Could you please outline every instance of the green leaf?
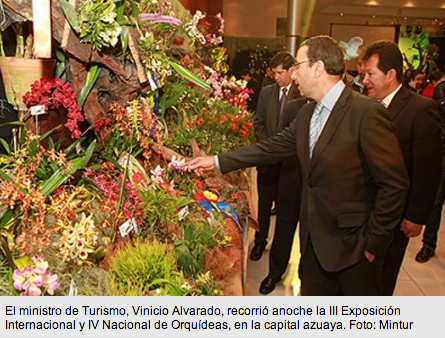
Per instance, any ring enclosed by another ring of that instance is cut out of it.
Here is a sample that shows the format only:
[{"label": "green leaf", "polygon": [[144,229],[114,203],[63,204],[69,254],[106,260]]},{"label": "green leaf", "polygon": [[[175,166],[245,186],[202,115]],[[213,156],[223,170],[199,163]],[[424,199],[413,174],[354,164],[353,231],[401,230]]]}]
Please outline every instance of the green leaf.
[{"label": "green leaf", "polygon": [[27,124],[25,122],[21,121],[11,121],[13,122],[9,122],[0,124],[0,127],[14,125],[22,126],[26,126]]},{"label": "green leaf", "polygon": [[210,85],[209,85],[197,76],[185,68],[178,64],[174,62],[170,61],[169,63],[173,69],[179,73],[182,76],[189,81],[199,86],[204,89],[208,90],[212,90],[211,89]]},{"label": "green leaf", "polygon": [[79,95],[77,102],[80,107],[83,107],[84,103],[95,83],[100,73],[101,69],[98,65],[92,65],[89,70],[88,72],[86,81]]},{"label": "green leaf", "polygon": [[84,168],[88,163],[93,153],[96,146],[96,140],[90,144],[87,150],[85,156],[76,158],[70,161],[70,169],[66,170],[64,174],[62,174],[62,169],[60,168],[55,171],[52,176],[41,184],[42,194],[45,197],[49,195],[68,179],[68,178],[78,170]]},{"label": "green leaf", "polygon": [[59,125],[55,127],[43,134],[44,135],[39,136],[39,140],[41,141],[48,137],[48,136],[56,130],[60,128],[61,126]]},{"label": "green leaf", "polygon": [[80,168],[82,162],[82,158],[77,158],[69,162],[71,167],[68,171],[67,169],[63,175],[62,173],[62,169],[60,168],[56,170],[50,178],[42,182],[41,186],[42,190],[42,196],[46,197],[51,194],[55,190],[62,184],[75,172]]},{"label": "green leaf", "polygon": [[178,105],[180,103],[180,99],[184,94],[187,88],[186,84],[181,84],[177,86],[174,86],[175,91],[171,91],[175,94],[167,96],[168,95],[163,95],[161,98],[161,103],[162,109],[160,110],[164,111],[167,108]]},{"label": "green leaf", "polygon": [[96,147],[96,141],[93,141],[86,150],[85,155],[83,158],[83,162],[82,163],[84,168],[87,165],[92,155],[93,154]]},{"label": "green leaf", "polygon": [[2,138],[0,138],[0,142],[3,147],[5,150],[6,154],[9,154],[10,152],[10,148],[8,143]]},{"label": "green leaf", "polygon": [[58,0],[61,7],[68,21],[72,28],[76,33],[80,33],[80,25],[77,14],[74,8],[68,1],[64,0]]},{"label": "green leaf", "polygon": [[42,179],[46,177],[47,176],[47,172],[43,169],[41,168],[37,168],[36,171],[36,177],[40,179]]},{"label": "green leaf", "polygon": [[64,153],[67,154],[67,155],[76,150],[77,144],[81,143],[87,138],[85,137],[81,137],[81,138],[76,140],[71,144],[64,150]]},{"label": "green leaf", "polygon": [[59,77],[64,82],[66,82],[66,57],[64,53],[59,49],[56,49],[55,53],[57,61],[55,72],[55,77]]},{"label": "green leaf", "polygon": [[4,214],[2,216],[0,220],[0,229],[1,229],[7,225],[13,217],[14,213],[14,209],[12,209],[8,208]]},{"label": "green leaf", "polygon": [[116,17],[117,21],[121,20],[124,16],[125,6],[125,1],[119,0],[113,0],[116,6]]},{"label": "green leaf", "polygon": [[128,47],[129,39],[129,31],[128,27],[124,26],[123,25],[122,30],[120,36],[122,47],[123,53],[124,58]]},{"label": "green leaf", "polygon": [[14,180],[2,170],[0,170],[0,178],[8,182],[12,182]]}]

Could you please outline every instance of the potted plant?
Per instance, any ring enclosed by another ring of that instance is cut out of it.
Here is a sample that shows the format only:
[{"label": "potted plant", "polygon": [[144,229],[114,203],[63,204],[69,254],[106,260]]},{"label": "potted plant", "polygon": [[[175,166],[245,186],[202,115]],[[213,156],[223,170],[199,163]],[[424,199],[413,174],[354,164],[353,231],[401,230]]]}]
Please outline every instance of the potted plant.
[{"label": "potted plant", "polygon": [[[37,134],[44,134],[58,126],[62,126],[56,131],[57,139],[64,140],[63,146],[67,146],[71,139],[79,139],[81,135],[79,124],[84,121],[84,117],[81,113],[81,107],[77,104],[75,95],[69,82],[64,83],[60,78],[52,78],[44,77],[36,81],[30,85],[31,90],[26,92],[23,96],[23,101],[26,108],[30,108],[30,113],[25,115],[24,119],[31,130]],[[31,114],[39,117],[38,122],[31,119],[28,120]]]},{"label": "potted plant", "polygon": [[[3,46],[3,40],[1,31],[0,33],[0,69],[5,87],[7,101],[16,108],[20,113],[27,109],[22,98],[25,92],[29,90],[31,84],[36,80],[46,77],[52,77],[56,63],[55,59],[38,59],[33,57],[32,48],[32,36],[30,33],[25,40],[23,30],[22,24],[15,24],[13,30],[9,31],[15,34],[16,39],[16,43],[14,56],[7,56]],[[8,30],[4,32],[8,34]],[[12,37],[8,36],[9,40]]]}]

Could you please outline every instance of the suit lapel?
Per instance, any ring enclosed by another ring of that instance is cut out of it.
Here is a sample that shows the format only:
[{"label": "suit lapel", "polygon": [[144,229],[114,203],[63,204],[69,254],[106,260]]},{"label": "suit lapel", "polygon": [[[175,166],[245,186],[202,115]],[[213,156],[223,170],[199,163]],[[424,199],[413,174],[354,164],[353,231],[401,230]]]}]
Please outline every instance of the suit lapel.
[{"label": "suit lapel", "polygon": [[269,105],[267,113],[267,128],[269,132],[269,135],[272,136],[276,134],[277,122],[278,107],[279,95],[279,89],[278,85],[274,85],[274,86],[271,92],[269,100]]},{"label": "suit lapel", "polygon": [[[333,108],[327,121],[314,148],[312,157],[310,161],[310,165],[311,169],[315,166],[318,160],[327,146],[328,146],[329,142],[337,129],[346,112],[348,108],[346,105],[347,100],[351,92],[345,89],[340,96],[337,102]],[[308,130],[309,132],[309,125]]]},{"label": "suit lapel", "polygon": [[388,107],[389,114],[392,121],[394,121],[397,116],[401,113],[408,100],[409,100],[410,94],[408,89],[402,86],[402,87],[397,94],[396,94]]}]

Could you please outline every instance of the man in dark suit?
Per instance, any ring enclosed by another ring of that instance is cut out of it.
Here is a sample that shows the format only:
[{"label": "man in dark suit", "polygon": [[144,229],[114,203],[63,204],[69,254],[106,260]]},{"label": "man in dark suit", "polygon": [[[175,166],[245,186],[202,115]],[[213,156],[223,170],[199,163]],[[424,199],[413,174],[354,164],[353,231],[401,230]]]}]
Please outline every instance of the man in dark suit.
[{"label": "man in dark suit", "polygon": [[302,283],[301,295],[380,295],[381,258],[385,255],[395,228],[400,222],[409,185],[406,170],[394,130],[386,109],[381,105],[347,88],[341,79],[345,69],[342,50],[336,41],[328,36],[315,36],[303,42],[296,56],[296,78],[301,94],[316,101],[304,106],[290,126],[277,135],[265,141],[227,153],[206,157],[198,157],[184,164],[199,175],[218,166],[223,174],[240,168],[277,162],[297,153],[301,168],[302,180],[302,197],[300,213],[300,238],[301,248],[300,275]]},{"label": "man in dark suit", "polygon": [[363,57],[365,73],[363,83],[366,87],[368,96],[375,99],[388,108],[390,117],[396,128],[397,137],[400,144],[410,183],[409,193],[404,210],[403,219],[395,233],[389,249],[384,261],[382,277],[383,295],[392,295],[394,290],[409,238],[417,236],[421,233],[422,227],[428,220],[434,204],[436,194],[440,179],[441,157],[441,127],[437,103],[418,94],[403,86],[403,57],[397,45],[390,41],[376,41],[367,48]]},{"label": "man in dark suit", "polygon": [[[276,283],[280,281],[286,270],[289,262],[295,233],[299,219],[301,199],[301,171],[297,156],[292,156],[282,162],[279,176],[276,219],[275,230],[269,255],[269,272],[265,279],[261,282],[259,292],[262,294],[268,294],[275,289]],[[296,117],[299,111],[308,101],[304,96],[295,100],[289,101],[286,105],[283,112],[282,121],[279,127],[280,131],[289,126]]]},{"label": "man in dark suit", "polygon": [[[256,109],[256,113],[253,124],[256,139],[259,143],[277,134],[280,123],[280,118],[283,112],[285,104],[292,99],[299,97],[298,90],[291,77],[294,63],[294,58],[289,52],[279,52],[270,60],[270,66],[274,72],[276,83],[261,89]],[[281,167],[281,162],[269,165],[261,166],[257,167],[258,210],[258,221],[260,230],[255,233],[255,238],[254,245],[250,254],[250,260],[257,261],[260,259],[267,244],[267,239],[269,234],[271,211],[273,203],[277,199],[279,179]]]},{"label": "man in dark suit", "polygon": [[254,112],[256,112],[256,109],[260,91],[261,90],[261,86],[257,79],[254,77],[248,69],[246,69],[241,72],[241,78],[248,83],[246,83],[246,88],[251,90],[247,103],[247,107],[249,111]]},{"label": "man in dark suit", "polygon": [[425,229],[423,235],[423,244],[421,249],[416,255],[415,260],[420,263],[426,263],[433,255],[434,257],[438,239],[438,232],[440,227],[443,207],[445,200],[445,75],[441,70],[437,70],[430,73],[428,78],[430,82],[434,87],[433,98],[439,105],[439,110],[442,128],[442,174],[434,206],[428,221],[425,225]]}]

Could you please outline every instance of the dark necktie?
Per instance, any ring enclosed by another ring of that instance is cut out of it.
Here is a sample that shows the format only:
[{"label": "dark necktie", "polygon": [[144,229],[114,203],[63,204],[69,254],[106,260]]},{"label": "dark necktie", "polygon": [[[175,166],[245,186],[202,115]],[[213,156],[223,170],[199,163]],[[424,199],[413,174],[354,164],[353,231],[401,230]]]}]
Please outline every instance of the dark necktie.
[{"label": "dark necktie", "polygon": [[279,108],[280,106],[279,112],[280,118],[281,116],[285,105],[287,94],[287,88],[282,88],[282,94],[280,99],[280,103]]},{"label": "dark necktie", "polygon": [[279,109],[277,121],[277,128],[279,128],[279,126],[282,116],[286,100],[287,94],[287,88],[285,87],[280,90],[282,90],[282,94],[279,103]]}]

